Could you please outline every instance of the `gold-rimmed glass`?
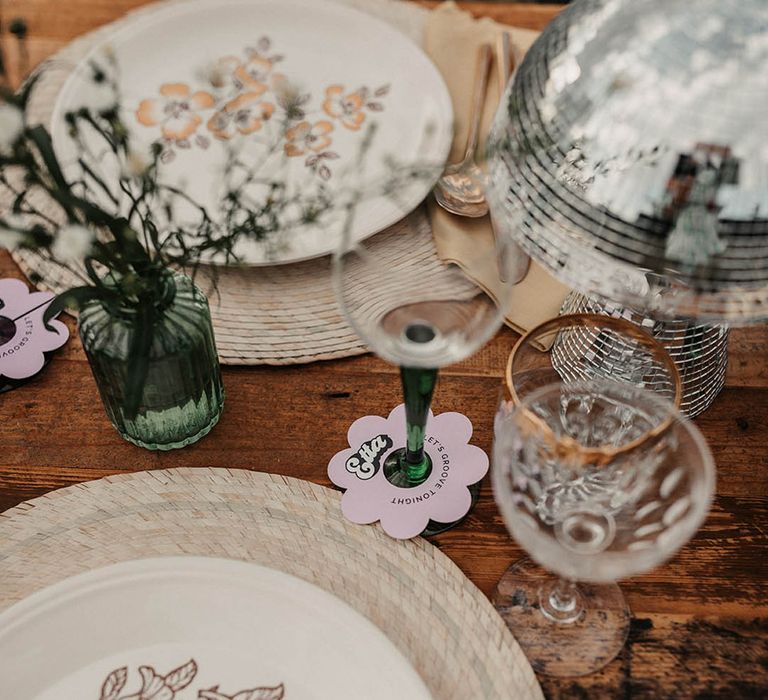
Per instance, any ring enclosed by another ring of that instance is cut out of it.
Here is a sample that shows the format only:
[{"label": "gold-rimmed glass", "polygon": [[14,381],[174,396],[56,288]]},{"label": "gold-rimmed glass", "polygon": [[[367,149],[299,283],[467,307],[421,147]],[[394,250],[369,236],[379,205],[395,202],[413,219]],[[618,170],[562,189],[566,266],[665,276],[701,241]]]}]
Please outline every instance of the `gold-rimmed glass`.
[{"label": "gold-rimmed glass", "polygon": [[[523,335],[513,347],[506,364],[503,400],[509,402],[509,407],[519,405],[523,398],[537,389],[556,382],[568,383],[579,380],[608,379],[648,389],[672,401],[675,408],[679,409],[682,396],[682,382],[677,366],[666,348],[647,331],[628,320],[587,313],[563,315],[546,320]],[[566,446],[571,453],[583,452],[582,458],[600,463],[611,459],[618,450],[631,450],[635,445],[624,444],[620,447],[582,448],[574,441]],[[655,432],[662,432],[669,424],[664,420],[656,427]]]},{"label": "gold-rimmed glass", "polygon": [[503,576],[493,601],[537,671],[559,676],[578,676],[593,672],[614,658],[626,640],[631,614],[615,580],[649,570],[663,562],[688,541],[705,518],[714,490],[714,462],[701,434],[665,397],[626,382],[595,379],[558,382],[531,391],[516,404],[502,400],[495,422],[492,478],[495,497],[510,533],[531,558],[515,562]]},{"label": "gold-rimmed glass", "polygon": [[514,346],[507,360],[505,379],[508,396],[516,404],[531,391],[555,382],[603,378],[643,387],[671,400],[676,407],[680,406],[682,387],[678,369],[668,351],[648,332],[630,320],[589,313],[560,315],[545,321],[524,334]]}]

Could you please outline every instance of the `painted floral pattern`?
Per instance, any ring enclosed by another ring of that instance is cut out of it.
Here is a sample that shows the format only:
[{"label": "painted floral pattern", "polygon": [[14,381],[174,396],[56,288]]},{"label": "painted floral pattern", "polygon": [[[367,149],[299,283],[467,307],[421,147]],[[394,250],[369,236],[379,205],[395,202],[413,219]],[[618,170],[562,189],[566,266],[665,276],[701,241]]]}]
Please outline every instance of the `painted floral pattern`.
[{"label": "painted floral pattern", "polygon": [[336,129],[359,133],[365,125],[369,113],[384,111],[383,99],[389,92],[389,84],[373,90],[365,86],[352,87],[334,83],[325,88],[321,103],[316,110],[309,109],[312,95],[299,93],[285,74],[274,70],[284,57],[274,52],[270,37],[260,37],[254,46],[245,48],[242,56],[229,55],[219,58],[203,75],[207,88],[198,90],[185,83],[164,83],[159,88],[159,95],[141,101],[135,115],[138,123],[146,127],[159,128],[163,163],[175,158],[177,149],[208,148],[212,139],[228,141],[236,137],[247,137],[262,131],[269,120],[279,118],[284,127],[282,150],[288,158],[303,158],[305,167],[320,178],[328,180],[332,175],[329,163],[340,157],[332,148]]},{"label": "painted floral pattern", "polygon": [[273,65],[270,61],[257,55],[252,57],[244,63],[242,63],[235,69],[234,73],[235,85],[251,92],[264,93],[268,88],[268,84]]},{"label": "painted floral pattern", "polygon": [[[99,700],[183,700],[178,693],[192,684],[198,672],[197,664],[193,658],[164,675],[160,674],[151,666],[140,666],[138,670],[141,680],[141,687],[134,692],[125,691],[129,676],[128,667],[121,667],[111,672],[102,684]],[[284,700],[284,684],[272,687],[261,686],[238,691],[228,694],[221,692],[218,685],[205,689],[197,690],[197,700]],[[186,698],[191,698],[192,694],[187,694]]]},{"label": "painted floral pattern", "polygon": [[230,139],[237,133],[245,136],[261,129],[265,121],[269,120],[274,112],[275,107],[272,103],[260,100],[258,92],[245,92],[227,103],[211,117],[207,124],[208,129],[216,138],[224,140]]},{"label": "painted floral pattern", "polygon": [[[350,92],[346,91],[343,85],[336,84],[326,88],[325,99],[322,106],[324,112],[329,116],[337,120],[344,127],[353,131],[359,130],[366,119],[366,111],[383,111],[383,105],[378,99],[369,99],[370,90],[364,86]],[[389,86],[383,86],[374,92],[374,98],[384,97],[389,92]]]},{"label": "painted floral pattern", "polygon": [[170,141],[183,142],[195,133],[202,121],[201,111],[213,107],[216,99],[209,93],[204,91],[199,91],[192,93],[190,87],[183,83],[167,83],[160,86],[158,98],[146,99],[141,102],[136,113],[137,121],[146,126],[153,126],[160,125],[163,138]]},{"label": "painted floral pattern", "polygon": [[284,149],[287,156],[300,156],[311,151],[319,153],[331,145],[332,140],[328,135],[333,129],[333,125],[327,121],[324,120],[311,124],[305,120],[286,130],[286,143]]}]

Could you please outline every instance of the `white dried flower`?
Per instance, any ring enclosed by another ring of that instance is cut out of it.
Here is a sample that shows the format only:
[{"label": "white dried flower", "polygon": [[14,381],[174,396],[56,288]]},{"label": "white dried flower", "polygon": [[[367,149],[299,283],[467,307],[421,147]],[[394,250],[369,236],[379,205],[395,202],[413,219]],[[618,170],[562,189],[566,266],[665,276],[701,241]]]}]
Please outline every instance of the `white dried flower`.
[{"label": "white dried flower", "polygon": [[86,108],[93,114],[102,114],[118,108],[118,96],[113,85],[105,77],[100,80],[94,80],[88,85],[88,89],[84,92],[85,98],[82,107]]},{"label": "white dried flower", "polygon": [[23,112],[16,106],[5,102],[0,104],[0,154],[10,154],[22,131],[24,126]]},{"label": "white dried flower", "polygon": [[106,44],[102,49],[102,53],[109,63],[115,63],[117,59],[115,50],[113,44]]},{"label": "white dried flower", "polygon": [[209,63],[197,71],[197,77],[201,82],[205,82],[214,88],[221,88],[225,86],[226,82],[226,75],[221,61],[217,62]]},{"label": "white dried flower", "polygon": [[151,165],[153,160],[151,150],[151,148],[144,149],[131,146],[126,154],[125,161],[122,163],[121,172],[122,177],[133,177],[140,178],[145,174]]},{"label": "white dried flower", "polygon": [[296,99],[299,94],[297,87],[287,79],[283,78],[278,80],[277,76],[274,81],[274,91],[279,101],[289,102]]},{"label": "white dried flower", "polygon": [[299,88],[291,82],[282,74],[276,74],[272,76],[272,88],[278,103],[282,108],[288,111],[299,107],[301,99]]},{"label": "white dried flower", "polygon": [[0,222],[0,247],[9,250],[14,250],[24,241],[26,228],[22,217],[12,214],[7,214]]},{"label": "white dried flower", "polygon": [[90,252],[94,237],[92,232],[83,226],[75,224],[70,224],[59,229],[55,236],[51,251],[54,257],[61,262],[80,261]]}]

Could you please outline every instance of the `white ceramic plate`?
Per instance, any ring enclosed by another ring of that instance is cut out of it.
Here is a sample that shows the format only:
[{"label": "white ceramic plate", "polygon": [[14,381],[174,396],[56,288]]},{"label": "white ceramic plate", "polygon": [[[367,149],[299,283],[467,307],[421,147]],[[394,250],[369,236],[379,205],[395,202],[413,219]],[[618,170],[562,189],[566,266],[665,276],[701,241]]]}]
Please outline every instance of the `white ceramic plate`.
[{"label": "white ceramic plate", "polygon": [[[94,61],[104,66],[107,50],[116,58],[124,119],[140,152],[157,140],[164,140],[165,179],[181,187],[216,216],[227,146],[233,146],[252,164],[274,145],[275,154],[267,158],[259,173],[284,179],[291,190],[311,191],[321,180],[332,191],[348,191],[351,186],[377,182],[391,170],[386,158],[393,157],[402,165],[441,165],[447,157],[452,137],[453,118],[450,97],[440,74],[421,49],[389,25],[360,11],[326,0],[192,0],[166,5],[128,21],[91,51],[69,78],[58,96],[51,123],[55,148],[63,162],[70,162],[76,152],[67,132],[63,114],[82,106],[103,104],[103,91],[94,89],[89,66]],[[292,262],[334,252],[344,218],[340,211],[318,226],[306,225],[264,243],[248,242],[235,251],[247,262],[255,265]],[[351,236],[358,241],[395,223],[424,199],[434,183],[435,176],[417,178],[400,189],[396,198],[380,195],[366,198],[356,210]],[[304,118],[291,122],[296,128],[286,132],[280,79],[282,75],[306,97]],[[356,164],[361,145],[371,124],[377,125],[362,171]],[[366,188],[380,193],[380,186]]]},{"label": "white ceramic plate", "polygon": [[420,677],[378,628],[334,596],[296,577],[249,563],[203,557],[170,557],[125,562],[76,576],[37,593],[0,614],[0,684],[3,698],[23,700],[188,700],[296,700],[430,698]]}]

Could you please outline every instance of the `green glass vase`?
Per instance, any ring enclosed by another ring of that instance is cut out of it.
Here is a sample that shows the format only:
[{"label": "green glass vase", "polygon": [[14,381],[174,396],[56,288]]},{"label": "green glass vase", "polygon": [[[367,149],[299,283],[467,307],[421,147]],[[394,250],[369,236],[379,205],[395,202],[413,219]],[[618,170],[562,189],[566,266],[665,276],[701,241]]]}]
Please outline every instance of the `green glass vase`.
[{"label": "green glass vase", "polygon": [[137,410],[128,405],[128,370],[130,353],[137,330],[138,315],[132,307],[112,309],[100,301],[92,301],[82,309],[79,319],[79,333],[108,417],[121,436],[133,444],[152,450],[169,450],[190,445],[206,435],[217,424],[223,408],[224,393],[208,303],[205,296],[186,275],[169,273],[164,280],[155,303],[148,355],[145,362],[146,372]]}]

